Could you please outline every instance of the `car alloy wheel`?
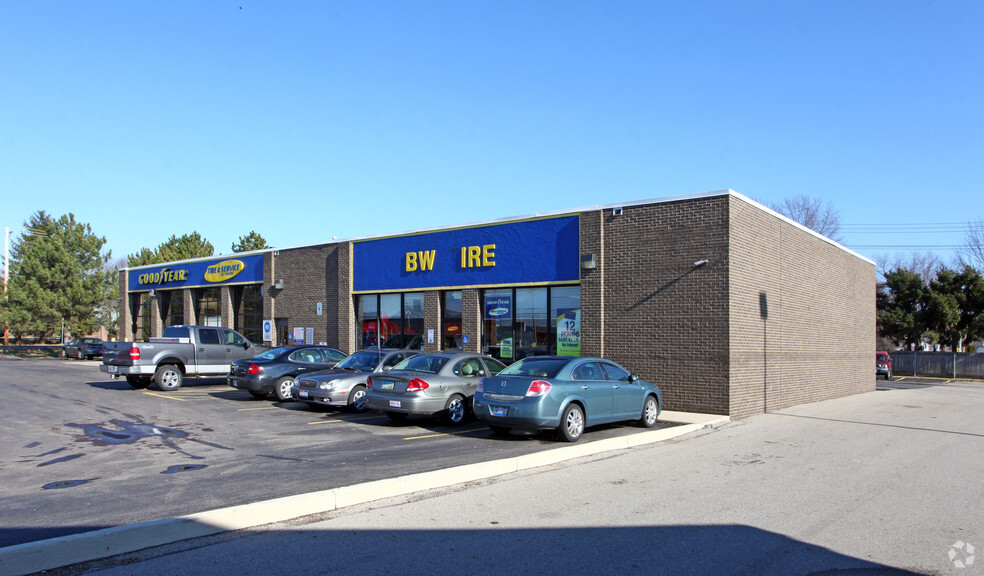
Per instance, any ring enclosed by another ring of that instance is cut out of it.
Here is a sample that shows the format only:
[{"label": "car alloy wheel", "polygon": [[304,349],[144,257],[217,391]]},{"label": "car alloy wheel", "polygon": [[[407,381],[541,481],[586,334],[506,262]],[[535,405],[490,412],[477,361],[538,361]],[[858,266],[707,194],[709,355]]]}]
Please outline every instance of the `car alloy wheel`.
[{"label": "car alloy wheel", "polygon": [[574,442],[578,440],[583,433],[585,423],[583,411],[577,404],[571,404],[565,410],[563,414],[559,431],[563,440],[570,442]]},{"label": "car alloy wheel", "polygon": [[447,424],[454,425],[460,424],[464,421],[466,408],[462,397],[458,395],[453,395],[447,402],[445,410],[445,420]]}]

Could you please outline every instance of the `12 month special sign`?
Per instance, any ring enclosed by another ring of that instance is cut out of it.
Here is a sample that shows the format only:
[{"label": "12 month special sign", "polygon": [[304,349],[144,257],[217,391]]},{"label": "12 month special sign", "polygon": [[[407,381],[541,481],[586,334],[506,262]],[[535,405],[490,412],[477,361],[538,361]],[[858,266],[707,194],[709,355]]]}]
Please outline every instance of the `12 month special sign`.
[{"label": "12 month special sign", "polygon": [[395,291],[413,289],[554,283],[579,280],[579,221],[577,215],[528,220],[372,240],[353,242],[354,292]]}]

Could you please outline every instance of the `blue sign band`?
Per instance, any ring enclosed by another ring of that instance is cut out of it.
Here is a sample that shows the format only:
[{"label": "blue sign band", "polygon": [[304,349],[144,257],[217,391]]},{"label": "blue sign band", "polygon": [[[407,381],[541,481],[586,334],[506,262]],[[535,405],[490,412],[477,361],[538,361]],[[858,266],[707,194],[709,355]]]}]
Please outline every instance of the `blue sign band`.
[{"label": "blue sign band", "polygon": [[135,292],[153,289],[173,289],[231,284],[263,283],[263,254],[255,254],[247,256],[234,255],[215,260],[178,263],[137,269],[128,271],[129,290]]},{"label": "blue sign band", "polygon": [[579,220],[577,215],[482,226],[430,233],[354,242],[353,247],[353,288],[355,292],[399,291],[416,289],[554,283],[579,281]]}]

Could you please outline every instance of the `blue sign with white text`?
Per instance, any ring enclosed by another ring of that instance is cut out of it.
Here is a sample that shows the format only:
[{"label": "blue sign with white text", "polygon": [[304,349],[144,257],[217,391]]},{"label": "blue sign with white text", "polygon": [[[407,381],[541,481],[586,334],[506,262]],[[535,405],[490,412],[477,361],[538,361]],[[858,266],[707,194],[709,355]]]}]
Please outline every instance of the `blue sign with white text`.
[{"label": "blue sign with white text", "polygon": [[575,215],[530,220],[373,240],[353,242],[354,292],[397,291],[417,289],[553,283],[579,280],[579,218]]},{"label": "blue sign with white text", "polygon": [[128,270],[129,291],[144,291],[152,289],[171,289],[217,285],[254,283],[263,282],[263,254],[256,254],[245,256],[231,256],[221,260],[186,262]]}]

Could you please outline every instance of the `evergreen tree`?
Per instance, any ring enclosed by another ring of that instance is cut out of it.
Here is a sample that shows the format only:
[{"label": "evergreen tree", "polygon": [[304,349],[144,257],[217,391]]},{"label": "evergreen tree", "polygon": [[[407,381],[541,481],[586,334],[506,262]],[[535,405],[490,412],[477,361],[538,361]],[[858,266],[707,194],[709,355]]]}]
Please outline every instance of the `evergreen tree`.
[{"label": "evergreen tree", "polygon": [[77,335],[94,332],[99,323],[98,310],[107,305],[116,290],[115,274],[105,268],[110,256],[101,252],[106,238],[94,236],[89,224],[76,222],[74,215],[69,214],[56,219],[43,210],[35,213],[25,225],[26,231],[11,245],[10,280],[8,287],[8,299],[0,308],[0,314],[16,339],[27,334],[34,334],[42,340],[60,332],[63,320],[67,330]]},{"label": "evergreen tree", "polygon": [[143,247],[138,253],[128,256],[128,266],[131,267],[212,256],[215,254],[213,245],[197,233],[196,232],[179,237],[173,236],[153,250]]},{"label": "evergreen tree", "polygon": [[261,235],[254,231],[251,231],[248,235],[239,237],[239,243],[233,243],[231,247],[232,251],[238,253],[264,249],[269,247],[266,241]]},{"label": "evergreen tree", "polygon": [[923,310],[926,288],[919,273],[903,268],[899,268],[885,274],[885,283],[878,293],[877,302],[879,310],[877,321],[880,335],[893,342],[907,347],[920,344],[926,332],[925,316]]}]

